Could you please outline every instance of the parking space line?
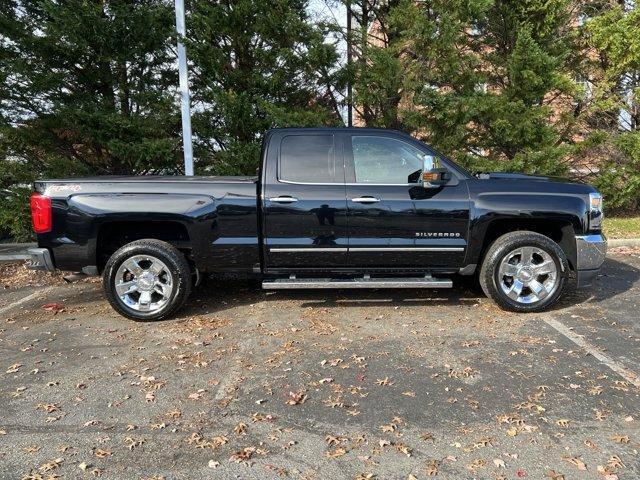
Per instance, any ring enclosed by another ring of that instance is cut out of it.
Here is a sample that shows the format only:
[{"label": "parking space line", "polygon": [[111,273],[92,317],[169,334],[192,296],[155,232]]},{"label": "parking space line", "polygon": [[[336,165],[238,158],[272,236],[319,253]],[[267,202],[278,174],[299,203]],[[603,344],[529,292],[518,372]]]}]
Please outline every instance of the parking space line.
[{"label": "parking space line", "polygon": [[32,300],[45,295],[54,289],[56,287],[47,287],[42,289],[19,300],[10,304],[0,308],[0,315],[11,310],[29,302]]},{"label": "parking space line", "polygon": [[638,388],[640,388],[640,377],[634,372],[628,369],[620,363],[603,353],[581,336],[572,331],[565,325],[554,318],[544,317],[543,320],[550,326],[597,359],[608,367],[613,371]]}]

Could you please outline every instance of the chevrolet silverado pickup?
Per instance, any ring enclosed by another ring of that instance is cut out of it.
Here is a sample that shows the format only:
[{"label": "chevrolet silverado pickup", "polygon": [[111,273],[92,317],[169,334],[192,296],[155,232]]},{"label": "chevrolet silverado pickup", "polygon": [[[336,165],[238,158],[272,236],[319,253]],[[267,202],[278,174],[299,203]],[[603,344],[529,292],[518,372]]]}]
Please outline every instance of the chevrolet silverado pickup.
[{"label": "chevrolet silverado pickup", "polygon": [[31,199],[31,213],[39,247],[31,250],[32,268],[102,275],[105,296],[116,311],[131,319],[154,320],[171,316],[183,305],[201,275],[260,277],[264,289],[321,288],[449,288],[455,275],[477,275],[483,291],[502,308],[522,312],[541,311],[559,298],[570,276],[580,286],[590,286],[605,258],[606,240],[602,234],[602,196],[591,186],[547,177],[497,173],[472,175],[428,146],[404,134],[387,130],[354,128],[272,129],[265,134],[257,177],[204,177],[158,176],[106,177],[36,181]]}]

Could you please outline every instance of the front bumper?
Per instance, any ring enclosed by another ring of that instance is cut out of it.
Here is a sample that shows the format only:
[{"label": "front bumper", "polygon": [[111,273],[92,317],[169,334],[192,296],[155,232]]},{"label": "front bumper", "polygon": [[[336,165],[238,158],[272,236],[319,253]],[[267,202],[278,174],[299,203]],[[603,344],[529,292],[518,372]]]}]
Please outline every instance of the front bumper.
[{"label": "front bumper", "polygon": [[31,258],[27,262],[27,268],[33,270],[55,271],[55,267],[51,257],[51,254],[49,250],[45,248],[32,248],[27,251]]},{"label": "front bumper", "polygon": [[601,234],[588,235],[576,236],[576,274],[578,287],[586,287],[591,286],[599,271],[606,257],[607,244],[606,237]]}]

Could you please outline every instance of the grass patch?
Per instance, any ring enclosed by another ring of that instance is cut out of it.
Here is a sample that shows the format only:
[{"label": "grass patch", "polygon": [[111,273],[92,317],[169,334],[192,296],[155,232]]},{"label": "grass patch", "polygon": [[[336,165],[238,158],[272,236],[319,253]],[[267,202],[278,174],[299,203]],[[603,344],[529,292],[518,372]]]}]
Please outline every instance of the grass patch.
[{"label": "grass patch", "polygon": [[603,230],[607,238],[615,239],[634,238],[640,238],[640,217],[636,216],[637,217],[627,217],[611,218],[605,217],[604,221]]}]

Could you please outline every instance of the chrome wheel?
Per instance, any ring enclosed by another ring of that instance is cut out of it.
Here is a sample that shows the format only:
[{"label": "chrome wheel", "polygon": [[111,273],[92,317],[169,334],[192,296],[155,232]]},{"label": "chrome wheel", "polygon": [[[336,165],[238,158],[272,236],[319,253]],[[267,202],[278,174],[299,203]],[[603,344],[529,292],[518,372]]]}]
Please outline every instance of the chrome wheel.
[{"label": "chrome wheel", "polygon": [[157,258],[149,255],[135,255],[125,260],[118,269],[115,278],[115,288],[117,296],[124,305],[139,312],[156,312],[164,308],[168,303],[174,290],[173,278],[166,264]]},{"label": "chrome wheel", "polygon": [[501,289],[507,296],[518,303],[529,304],[541,301],[554,293],[560,283],[556,263],[550,254],[538,247],[527,246],[515,249],[506,255],[500,263],[498,274],[498,282]]}]

